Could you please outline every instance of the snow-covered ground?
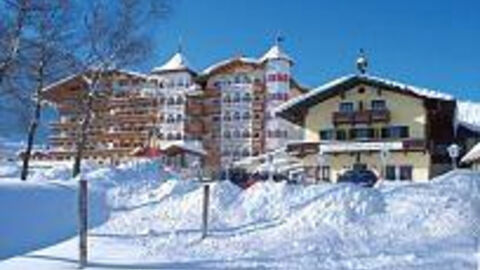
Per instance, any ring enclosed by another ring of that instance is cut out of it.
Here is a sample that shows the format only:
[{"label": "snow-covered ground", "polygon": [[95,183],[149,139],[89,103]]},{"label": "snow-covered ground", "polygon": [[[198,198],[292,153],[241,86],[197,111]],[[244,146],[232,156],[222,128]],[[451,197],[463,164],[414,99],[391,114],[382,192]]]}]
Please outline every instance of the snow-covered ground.
[{"label": "snow-covered ground", "polygon": [[[179,180],[150,163],[124,165],[114,168],[92,168],[84,174],[94,188],[105,190],[107,209],[110,215],[107,221],[89,232],[89,269],[321,269],[478,269],[477,240],[480,236],[480,174],[467,171],[455,171],[428,183],[417,184],[413,183],[389,184],[371,190],[349,185],[321,185],[301,186],[267,182],[259,183],[244,191],[228,182],[216,183],[211,185],[210,230],[207,239],[200,240],[202,187],[199,183]],[[61,243],[0,262],[0,269],[71,269],[77,266],[77,237]],[[22,202],[11,206],[11,213],[27,211]],[[55,174],[56,168],[42,177],[58,180],[62,173]],[[9,215],[2,210],[2,220],[7,220]],[[17,233],[20,242],[24,233]],[[7,247],[0,244],[0,250]]]}]

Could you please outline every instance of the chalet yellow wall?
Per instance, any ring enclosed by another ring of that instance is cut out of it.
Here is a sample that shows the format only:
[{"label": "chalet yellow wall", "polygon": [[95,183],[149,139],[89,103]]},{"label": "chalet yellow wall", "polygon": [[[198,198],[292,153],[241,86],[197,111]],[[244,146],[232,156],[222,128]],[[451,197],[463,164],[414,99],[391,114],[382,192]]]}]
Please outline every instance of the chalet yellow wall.
[{"label": "chalet yellow wall", "polygon": [[[393,165],[397,166],[406,165],[410,165],[413,167],[412,180],[417,182],[426,181],[430,178],[429,172],[430,164],[430,157],[428,153],[418,152],[392,152],[386,165]],[[326,155],[326,162],[324,165],[330,166],[331,175],[330,176],[332,182],[336,182],[339,175],[349,169],[356,163],[356,155],[352,155],[349,153],[343,153],[334,155],[330,154]],[[360,162],[366,164],[367,167],[379,175],[381,174],[381,163],[378,151],[370,154],[366,153],[361,153]],[[317,155],[309,155],[304,160],[305,163],[310,166],[318,166],[317,161]]]},{"label": "chalet yellow wall", "polygon": [[[370,101],[376,99],[382,99],[386,100],[386,107],[390,110],[391,116],[390,125],[405,125],[409,126],[410,133],[410,137],[415,138],[425,138],[426,110],[423,105],[422,99],[385,90],[381,91],[381,95],[378,94],[377,88],[365,85],[359,85],[345,92],[345,99],[342,100],[340,95],[335,96],[309,108],[305,123],[305,139],[309,141],[319,141],[319,130],[324,129],[329,129],[333,128],[333,113],[338,111],[340,103],[344,101],[350,101],[354,102],[355,110],[357,110],[358,102],[363,101],[365,110],[370,109]],[[365,88],[365,93],[358,93],[357,89],[361,87]],[[349,125],[342,125],[338,128],[349,127]],[[371,127],[380,127],[375,125]]]}]

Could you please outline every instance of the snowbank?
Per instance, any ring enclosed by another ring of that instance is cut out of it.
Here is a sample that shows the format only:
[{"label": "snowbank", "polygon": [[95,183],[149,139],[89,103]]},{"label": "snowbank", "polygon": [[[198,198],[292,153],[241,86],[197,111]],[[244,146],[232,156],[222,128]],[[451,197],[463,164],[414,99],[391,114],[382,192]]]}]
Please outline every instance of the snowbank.
[{"label": "snowbank", "polygon": [[[52,163],[48,166],[36,166],[27,182],[22,182],[17,179],[1,179],[0,184],[0,219],[2,223],[0,227],[0,259],[47,246],[66,239],[75,235],[77,231],[77,180],[71,178],[71,163]],[[130,201],[137,202],[150,199],[143,197],[144,191],[158,185],[172,176],[163,173],[158,165],[151,162],[134,162],[112,167],[102,168],[97,165],[85,163],[83,167],[83,173],[81,177],[89,181],[89,227],[94,227],[106,221],[111,210],[129,205]],[[13,177],[19,170],[17,163],[9,162],[0,167],[0,171]]]},{"label": "snowbank", "polygon": [[[269,182],[257,183],[245,191],[228,182],[211,183],[211,195],[209,237],[200,241],[203,190],[201,184],[191,181],[182,181],[147,162],[93,170],[84,175],[91,183],[107,191],[107,202],[111,215],[108,221],[90,231],[91,269],[230,269],[234,268],[299,269],[473,269],[477,264],[477,240],[480,236],[480,174],[461,170],[450,173],[426,183],[403,183],[372,188],[363,188],[351,185],[317,185],[303,186]],[[0,263],[2,269],[25,269],[32,265],[39,269],[70,269],[75,266],[77,257],[76,240],[73,239],[57,245]]]},{"label": "snowbank", "polygon": [[[44,247],[58,242],[74,235],[77,229],[77,189],[76,185],[56,182],[44,183],[37,183],[13,181],[0,181],[0,259],[10,256],[23,253],[30,250]],[[89,221],[91,226],[95,226],[106,220],[108,216],[105,198],[100,190],[90,189],[89,196]]]}]

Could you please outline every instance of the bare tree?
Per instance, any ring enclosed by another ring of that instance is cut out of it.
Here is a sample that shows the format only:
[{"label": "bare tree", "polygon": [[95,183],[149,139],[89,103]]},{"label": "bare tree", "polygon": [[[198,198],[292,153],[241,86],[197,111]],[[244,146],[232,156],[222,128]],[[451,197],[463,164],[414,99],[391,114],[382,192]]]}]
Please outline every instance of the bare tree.
[{"label": "bare tree", "polygon": [[27,141],[26,148],[22,156],[23,161],[20,179],[26,181],[28,174],[29,163],[34,142],[41,117],[42,105],[43,104],[42,91],[46,84],[64,74],[68,69],[68,62],[64,61],[62,47],[68,37],[69,23],[70,19],[67,5],[64,0],[38,0],[34,3],[35,7],[30,14],[30,19],[26,27],[30,34],[24,38],[22,49],[18,57],[21,71],[25,76],[22,77],[24,83],[22,88],[27,89],[23,104],[28,104],[32,106],[25,106],[29,114],[29,124],[27,134]]},{"label": "bare tree", "polygon": [[88,140],[88,129],[93,113],[92,109],[96,100],[102,98],[105,82],[108,78],[103,76],[108,72],[130,66],[145,60],[153,50],[153,37],[151,30],[159,19],[163,19],[169,10],[166,1],[144,0],[120,0],[113,5],[111,1],[98,0],[90,1],[80,16],[81,25],[78,30],[76,50],[71,55],[77,66],[86,86],[84,94],[80,100],[81,120],[79,135],[76,142],[76,150],[72,173],[74,178],[81,172],[81,163]]},{"label": "bare tree", "polygon": [[29,13],[31,9],[30,1],[26,0],[3,0],[0,4],[0,16],[2,19],[0,22],[0,85],[1,85],[6,75],[12,68],[19,54],[21,42],[24,33],[24,29],[27,22]]}]

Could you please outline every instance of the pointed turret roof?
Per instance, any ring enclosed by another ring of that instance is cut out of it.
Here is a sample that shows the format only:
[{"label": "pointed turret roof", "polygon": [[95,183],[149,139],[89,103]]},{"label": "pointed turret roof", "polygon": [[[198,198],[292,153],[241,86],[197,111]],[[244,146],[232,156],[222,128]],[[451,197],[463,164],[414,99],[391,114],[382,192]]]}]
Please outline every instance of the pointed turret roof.
[{"label": "pointed turret roof", "polygon": [[262,62],[267,61],[267,60],[280,59],[286,60],[293,64],[293,59],[284,52],[278,43],[273,46],[259,59],[261,63]]},{"label": "pointed turret roof", "polygon": [[161,73],[173,71],[186,71],[194,73],[194,70],[191,68],[189,63],[185,56],[183,55],[181,51],[179,51],[173,55],[165,64],[159,67],[154,68],[151,73]]}]

